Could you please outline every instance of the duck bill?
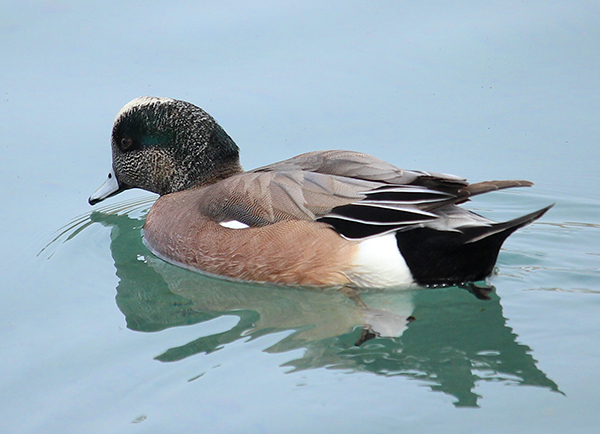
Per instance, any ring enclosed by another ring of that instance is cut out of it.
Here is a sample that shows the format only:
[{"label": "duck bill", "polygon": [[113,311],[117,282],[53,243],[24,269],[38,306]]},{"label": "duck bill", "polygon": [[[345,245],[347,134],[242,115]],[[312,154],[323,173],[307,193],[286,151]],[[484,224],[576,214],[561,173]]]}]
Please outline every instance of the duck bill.
[{"label": "duck bill", "polygon": [[90,205],[94,205],[125,190],[129,188],[127,185],[120,184],[114,173],[114,170],[111,170],[106,181],[89,197],[88,201]]}]

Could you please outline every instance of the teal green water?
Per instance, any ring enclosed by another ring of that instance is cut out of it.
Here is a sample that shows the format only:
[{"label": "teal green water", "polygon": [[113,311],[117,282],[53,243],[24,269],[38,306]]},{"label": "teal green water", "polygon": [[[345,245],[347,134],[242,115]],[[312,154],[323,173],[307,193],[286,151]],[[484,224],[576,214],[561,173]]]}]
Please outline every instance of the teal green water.
[{"label": "teal green water", "polygon": [[[1,93],[0,108],[2,210],[0,317],[0,432],[21,433],[236,433],[371,432],[586,433],[597,432],[600,346],[600,146],[600,50],[600,8],[593,2],[423,2],[244,3],[235,1],[158,3],[48,1],[4,5],[0,15]],[[313,290],[226,282],[174,267],[154,257],[141,242],[141,226],[155,196],[132,190],[93,209],[85,201],[110,170],[110,131],[115,114],[128,100],[143,94],[187,99],[211,112],[241,147],[243,163],[247,169],[314,149],[343,148],[369,152],[402,167],[453,173],[473,180],[523,178],[535,181],[536,187],[489,194],[468,205],[479,213],[502,221],[556,202],[545,218],[511,236],[501,251],[489,300],[481,300],[461,287],[361,292],[366,307],[336,290]],[[380,335],[363,342],[365,327]]]},{"label": "teal green water", "polygon": [[[497,272],[489,281],[496,287],[489,300],[481,300],[461,287],[361,292],[364,308],[336,290],[314,290],[227,282],[175,267],[155,258],[142,243],[141,227],[153,197],[143,197],[117,202],[81,216],[55,232],[55,237],[28,263],[38,270],[26,294],[37,294],[36,299],[17,299],[13,303],[26,306],[6,329],[12,351],[4,383],[22,431],[62,431],[63,427],[73,427],[73,432],[107,431],[126,432],[143,422],[152,431],[188,432],[191,423],[206,421],[208,432],[280,432],[290,426],[290,417],[296,426],[322,433],[341,427],[355,433],[374,428],[386,432],[406,425],[425,432],[446,418],[455,424],[456,432],[480,423],[484,432],[504,432],[516,422],[552,431],[555,424],[546,414],[568,418],[578,414],[580,425],[592,429],[594,421],[594,377],[597,330],[598,288],[597,243],[599,224],[545,221],[534,224],[511,238],[500,256]],[[499,216],[543,199],[523,194],[502,193],[484,200],[478,210],[494,205]],[[577,210],[597,215],[599,204],[580,203],[573,209],[559,201],[556,214],[573,213]],[[381,335],[357,346],[365,326]],[[485,419],[499,412],[512,415],[491,427]],[[452,413],[468,407],[477,413]],[[590,376],[582,386],[579,382],[586,373]]]}]

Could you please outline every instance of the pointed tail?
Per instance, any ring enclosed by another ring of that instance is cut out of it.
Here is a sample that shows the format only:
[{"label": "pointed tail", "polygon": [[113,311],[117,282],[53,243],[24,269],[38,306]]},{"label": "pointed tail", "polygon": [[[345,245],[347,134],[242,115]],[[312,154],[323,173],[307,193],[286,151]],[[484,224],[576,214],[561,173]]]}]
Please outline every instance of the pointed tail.
[{"label": "pointed tail", "polygon": [[489,225],[466,226],[460,227],[458,231],[442,231],[429,227],[420,227],[407,231],[400,231],[396,233],[398,247],[417,283],[423,285],[456,284],[477,281],[484,279],[492,273],[500,249],[506,238],[518,229],[538,219],[554,205],[550,206],[506,222],[496,223]]},{"label": "pointed tail", "polygon": [[546,212],[554,206],[554,204],[552,204],[539,210],[523,216],[504,222],[494,224],[492,228],[487,229],[478,234],[473,234],[473,237],[469,239],[466,243],[473,243],[492,236],[501,234],[500,238],[503,242],[507,237],[520,228],[529,224],[543,216]]}]

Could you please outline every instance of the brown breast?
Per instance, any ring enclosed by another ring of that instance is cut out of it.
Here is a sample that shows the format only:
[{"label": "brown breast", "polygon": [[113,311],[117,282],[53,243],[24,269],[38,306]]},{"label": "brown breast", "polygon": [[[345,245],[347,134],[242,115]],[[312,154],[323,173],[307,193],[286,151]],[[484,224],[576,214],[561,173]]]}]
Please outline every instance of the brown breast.
[{"label": "brown breast", "polygon": [[344,272],[349,269],[357,249],[357,242],[345,240],[323,223],[295,220],[282,221],[267,226],[242,229],[231,229],[200,215],[198,201],[202,199],[202,189],[185,191],[162,196],[155,203],[148,214],[144,228],[145,241],[155,253],[167,260],[205,272],[240,280],[298,285],[341,285],[350,283]]}]

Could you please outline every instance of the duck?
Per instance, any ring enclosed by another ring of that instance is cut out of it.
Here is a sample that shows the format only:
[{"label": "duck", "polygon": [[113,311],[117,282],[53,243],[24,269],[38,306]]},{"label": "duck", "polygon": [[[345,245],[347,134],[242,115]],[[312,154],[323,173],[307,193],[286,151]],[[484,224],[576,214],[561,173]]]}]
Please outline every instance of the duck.
[{"label": "duck", "polygon": [[440,173],[403,169],[371,155],[347,150],[313,151],[248,171],[241,167],[238,146],[212,116],[192,103],[171,98],[143,96],[130,101],[116,115],[111,134],[112,168],[104,184],[89,197],[89,204],[94,205],[127,189],[140,188],[160,195],[147,213],[142,232],[144,243],[154,255],[172,264],[210,275],[232,280],[283,285],[315,287],[388,288],[394,287],[458,285],[485,280],[492,274],[502,245],[509,235],[543,216],[553,205],[505,222],[496,222],[460,206],[477,195],[508,188],[533,186],[532,181],[506,180],[469,183],[464,178]]}]

